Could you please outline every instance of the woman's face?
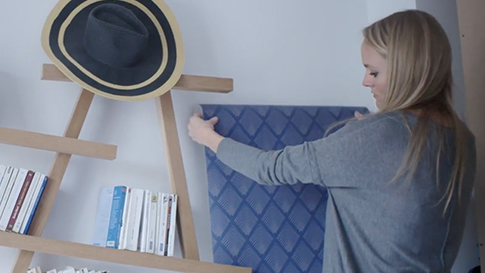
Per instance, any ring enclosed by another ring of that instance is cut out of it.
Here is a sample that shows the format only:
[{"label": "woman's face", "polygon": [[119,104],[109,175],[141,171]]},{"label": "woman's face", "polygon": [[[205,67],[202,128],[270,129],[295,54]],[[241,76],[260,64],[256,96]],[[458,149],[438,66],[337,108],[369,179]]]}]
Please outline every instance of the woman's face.
[{"label": "woman's face", "polygon": [[380,109],[383,104],[386,93],[386,85],[387,63],[385,58],[377,52],[374,48],[364,41],[361,47],[361,55],[363,64],[366,69],[366,73],[363,80],[363,85],[370,88],[374,98],[375,98],[377,108]]}]

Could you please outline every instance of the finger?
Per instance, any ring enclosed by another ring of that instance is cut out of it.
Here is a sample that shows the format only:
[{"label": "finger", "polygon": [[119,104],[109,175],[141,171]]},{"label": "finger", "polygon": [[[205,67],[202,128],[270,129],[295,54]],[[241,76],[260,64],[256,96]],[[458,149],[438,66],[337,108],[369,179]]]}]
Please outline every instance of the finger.
[{"label": "finger", "polygon": [[199,122],[201,119],[201,118],[195,115],[191,116],[189,119],[189,123],[192,124]]},{"label": "finger", "polygon": [[200,118],[202,118],[202,114],[200,113],[195,113],[192,115]]},{"label": "finger", "polygon": [[208,121],[212,124],[215,125],[218,121],[218,117],[213,117]]}]

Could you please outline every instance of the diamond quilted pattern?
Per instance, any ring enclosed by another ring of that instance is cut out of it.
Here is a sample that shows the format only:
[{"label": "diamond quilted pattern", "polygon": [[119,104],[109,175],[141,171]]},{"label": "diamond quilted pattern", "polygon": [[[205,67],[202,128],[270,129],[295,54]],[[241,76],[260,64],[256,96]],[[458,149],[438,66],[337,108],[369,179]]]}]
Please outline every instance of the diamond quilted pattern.
[{"label": "diamond quilted pattern", "polygon": [[278,233],[285,219],[285,216],[276,205],[276,204],[272,202],[267,206],[263,215],[262,214],[261,220],[263,223],[269,230],[272,234],[272,236],[276,236]]},{"label": "diamond quilted pattern", "polygon": [[285,222],[282,227],[278,234],[277,233],[276,238],[279,244],[281,244],[284,249],[289,253],[293,252],[294,249],[299,238],[299,234],[293,226],[287,222]]},{"label": "diamond quilted pattern", "polygon": [[270,196],[268,194],[262,187],[254,186],[246,198],[247,203],[259,217],[263,214],[264,210],[268,204],[270,200]]},{"label": "diamond quilted pattern", "polygon": [[[206,148],[206,162],[214,262],[248,267],[252,268],[254,273],[278,273],[282,272],[301,273],[318,273],[322,272],[327,193],[324,188],[310,184],[298,184],[290,186],[263,186],[234,171],[220,162],[212,151]],[[241,142],[265,150],[281,149],[289,145],[295,145],[321,138],[329,126],[338,121],[352,117],[355,111],[368,112],[367,108],[359,107],[239,105],[215,105],[205,104],[201,106],[204,118],[219,117],[219,122],[215,128],[217,132]]]},{"label": "diamond quilted pattern", "polygon": [[239,212],[234,218],[234,224],[239,227],[246,237],[247,236],[252,232],[258,222],[258,218],[254,212],[245,204],[243,204],[243,206]]},{"label": "diamond quilted pattern", "polygon": [[[270,245],[274,241],[271,235],[268,231],[266,227],[265,227],[260,223],[259,222],[255,230],[251,235],[249,238],[249,241],[258,253],[262,255],[268,252],[267,251],[267,250]],[[262,256],[262,258],[266,259],[266,257]]]},{"label": "diamond quilted pattern", "polygon": [[273,200],[279,207],[282,211],[283,213],[288,214],[291,208],[295,203],[295,201],[297,197],[296,193],[290,188],[292,187],[287,187],[281,186],[283,187],[278,187],[279,189],[277,190],[273,196]]}]

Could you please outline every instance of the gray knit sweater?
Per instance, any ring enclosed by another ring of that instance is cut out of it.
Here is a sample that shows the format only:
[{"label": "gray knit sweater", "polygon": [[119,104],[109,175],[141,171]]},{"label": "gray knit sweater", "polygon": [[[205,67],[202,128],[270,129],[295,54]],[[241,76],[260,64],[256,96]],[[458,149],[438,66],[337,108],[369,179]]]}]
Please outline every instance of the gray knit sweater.
[{"label": "gray knit sweater", "polygon": [[[227,137],[218,146],[217,157],[226,165],[261,184],[274,185],[301,183],[315,183],[328,188],[328,197],[324,251],[323,272],[342,273],[362,272],[366,273],[433,272],[450,272],[460,246],[469,202],[474,182],[476,158],[474,136],[467,130],[468,161],[461,192],[461,201],[454,197],[447,212],[443,217],[444,201],[440,202],[451,174],[454,154],[454,136],[452,128],[445,128],[446,140],[438,172],[436,166],[439,125],[432,123],[428,139],[414,178],[405,183],[403,178],[391,183],[404,157],[410,136],[404,117],[401,113],[378,114],[362,120],[349,122],[344,127],[325,138],[295,146],[289,146],[282,150],[266,152],[237,142]],[[412,127],[416,121],[415,115],[406,114],[407,123]],[[438,174],[441,182],[437,185],[436,180]]]}]

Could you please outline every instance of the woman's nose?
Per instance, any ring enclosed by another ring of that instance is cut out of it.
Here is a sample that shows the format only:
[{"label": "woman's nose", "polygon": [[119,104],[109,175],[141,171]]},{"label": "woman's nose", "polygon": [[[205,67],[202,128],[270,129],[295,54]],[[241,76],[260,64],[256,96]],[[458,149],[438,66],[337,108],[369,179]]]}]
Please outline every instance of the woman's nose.
[{"label": "woman's nose", "polygon": [[373,81],[370,77],[369,79],[369,76],[365,76],[363,80],[362,85],[366,87],[373,87]]}]

